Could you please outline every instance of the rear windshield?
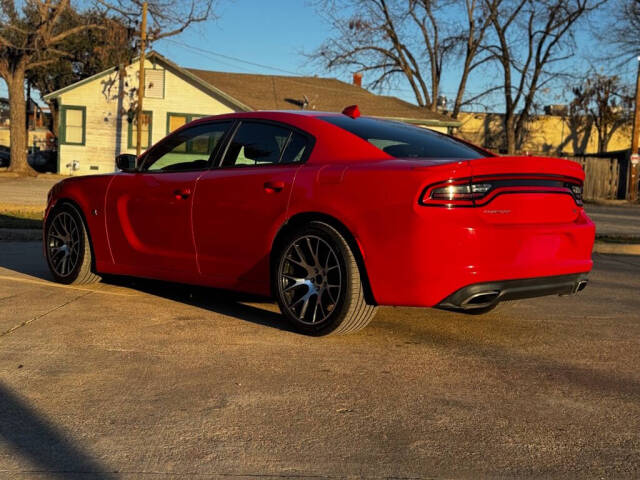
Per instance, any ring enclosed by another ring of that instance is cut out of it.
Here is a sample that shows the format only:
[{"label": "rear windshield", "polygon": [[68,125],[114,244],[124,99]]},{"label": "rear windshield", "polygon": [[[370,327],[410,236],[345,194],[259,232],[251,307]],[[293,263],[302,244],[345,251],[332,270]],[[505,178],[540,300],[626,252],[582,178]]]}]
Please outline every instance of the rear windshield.
[{"label": "rear windshield", "polygon": [[402,158],[409,158],[468,159],[486,157],[486,153],[442,134],[427,129],[398,122],[368,118],[359,118],[353,119],[347,116],[323,116],[318,118],[344,129],[362,138],[393,157]]}]

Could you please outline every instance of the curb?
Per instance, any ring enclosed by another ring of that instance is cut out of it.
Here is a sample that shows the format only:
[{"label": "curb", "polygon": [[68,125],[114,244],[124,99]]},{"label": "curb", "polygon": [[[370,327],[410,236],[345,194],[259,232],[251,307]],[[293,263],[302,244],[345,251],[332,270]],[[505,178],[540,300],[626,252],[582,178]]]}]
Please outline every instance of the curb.
[{"label": "curb", "polygon": [[24,229],[4,228],[0,228],[0,241],[13,242],[42,241],[42,229]]},{"label": "curb", "polygon": [[597,253],[606,254],[629,255],[640,255],[640,244],[622,243],[616,243],[597,241],[594,244],[593,252]]}]

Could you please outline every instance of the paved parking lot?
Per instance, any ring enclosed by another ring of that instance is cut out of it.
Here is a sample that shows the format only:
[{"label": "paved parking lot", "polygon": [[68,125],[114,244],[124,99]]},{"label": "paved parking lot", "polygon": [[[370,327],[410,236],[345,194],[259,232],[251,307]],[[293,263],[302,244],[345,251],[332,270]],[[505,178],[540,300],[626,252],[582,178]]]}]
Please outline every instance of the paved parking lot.
[{"label": "paved parking lot", "polygon": [[353,336],[317,339],[297,335],[282,324],[274,306],[205,289],[120,279],[80,289],[51,284],[37,243],[0,243],[0,478],[88,478],[403,477],[639,477],[640,468],[640,257],[597,256],[591,285],[577,297],[550,297],[509,304],[483,317],[407,308],[383,308],[369,328]]}]

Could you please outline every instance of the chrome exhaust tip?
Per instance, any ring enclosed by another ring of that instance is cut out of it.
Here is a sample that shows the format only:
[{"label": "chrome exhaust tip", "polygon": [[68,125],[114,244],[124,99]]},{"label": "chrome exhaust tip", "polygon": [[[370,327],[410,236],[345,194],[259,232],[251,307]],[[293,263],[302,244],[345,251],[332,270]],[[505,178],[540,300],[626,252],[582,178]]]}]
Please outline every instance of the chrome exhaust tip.
[{"label": "chrome exhaust tip", "polygon": [[491,290],[477,293],[472,295],[467,298],[461,303],[461,307],[465,309],[481,308],[486,307],[492,305],[496,301],[500,294],[500,290]]},{"label": "chrome exhaust tip", "polygon": [[574,294],[575,294],[581,291],[587,286],[588,280],[579,280],[581,281],[577,282],[574,292]]}]

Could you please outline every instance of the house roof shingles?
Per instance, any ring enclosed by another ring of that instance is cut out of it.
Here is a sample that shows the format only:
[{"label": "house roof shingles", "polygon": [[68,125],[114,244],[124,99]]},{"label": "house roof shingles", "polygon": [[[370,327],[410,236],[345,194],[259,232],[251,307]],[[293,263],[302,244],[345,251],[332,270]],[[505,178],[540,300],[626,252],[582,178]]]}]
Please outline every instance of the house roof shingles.
[{"label": "house roof shingles", "polygon": [[297,77],[220,72],[187,68],[186,70],[200,79],[255,110],[291,110],[300,109],[305,95],[309,103],[306,109],[319,111],[340,112],[348,105],[357,104],[363,115],[378,117],[386,117],[417,121],[422,121],[426,124],[457,124],[456,121],[445,115],[427,110],[394,97],[375,95],[363,88],[331,78],[309,77]]}]

